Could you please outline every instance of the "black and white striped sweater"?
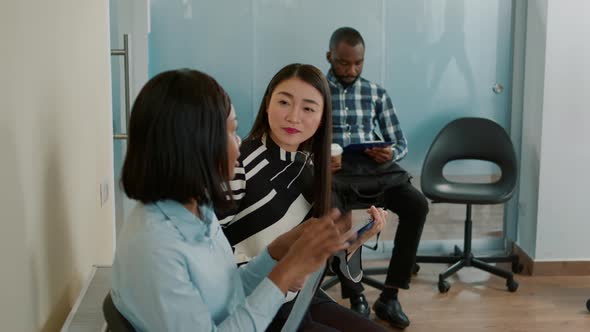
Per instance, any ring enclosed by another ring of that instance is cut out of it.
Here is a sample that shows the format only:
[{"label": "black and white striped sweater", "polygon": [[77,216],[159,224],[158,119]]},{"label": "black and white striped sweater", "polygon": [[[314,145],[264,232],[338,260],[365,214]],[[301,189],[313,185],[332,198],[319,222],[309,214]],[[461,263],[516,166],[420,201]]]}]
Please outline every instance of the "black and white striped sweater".
[{"label": "black and white striped sweater", "polygon": [[231,193],[237,204],[235,209],[228,211],[216,212],[222,228],[230,243],[234,248],[237,263],[246,262],[258,254],[276,238],[308,218],[311,213],[313,190],[313,170],[311,154],[304,152],[288,152],[280,148],[268,135],[258,140],[244,142],[240,148],[239,166],[236,167],[234,179],[230,183]]}]

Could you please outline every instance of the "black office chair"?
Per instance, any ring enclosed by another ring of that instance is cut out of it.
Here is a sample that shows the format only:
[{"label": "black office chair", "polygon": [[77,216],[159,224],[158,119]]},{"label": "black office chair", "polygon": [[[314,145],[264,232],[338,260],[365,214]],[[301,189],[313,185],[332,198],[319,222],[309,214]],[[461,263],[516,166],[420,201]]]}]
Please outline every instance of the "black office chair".
[{"label": "black office chair", "polygon": [[133,327],[127,320],[117,309],[112,301],[110,291],[105,298],[103,302],[103,312],[105,319],[107,323],[107,330],[113,332],[135,332]]},{"label": "black office chair", "polygon": [[[466,217],[464,229],[464,242],[462,250],[456,246],[454,254],[446,257],[434,256],[417,256],[417,262],[438,263],[445,263],[452,264],[447,270],[439,274],[438,288],[441,293],[445,293],[450,289],[450,285],[445,279],[452,275],[462,268],[468,266],[475,267],[506,279],[506,286],[510,292],[517,291],[518,285],[512,273],[486,263],[487,262],[511,262],[513,272],[518,272],[521,268],[516,255],[510,255],[499,257],[475,257],[471,251],[472,239],[472,222],[471,217],[472,205],[479,204],[500,204],[511,198],[517,182],[517,164],[515,152],[510,138],[502,127],[491,120],[480,118],[460,118],[449,123],[439,132],[426,155],[421,176],[421,187],[424,194],[435,203],[466,204]],[[455,160],[481,160],[495,163],[502,171],[501,177],[497,182],[489,183],[458,183],[447,180],[443,174],[443,169],[446,164]]]},{"label": "black office chair", "polygon": [[588,299],[586,303],[586,308],[587,306],[588,311],[590,311],[590,299]]}]

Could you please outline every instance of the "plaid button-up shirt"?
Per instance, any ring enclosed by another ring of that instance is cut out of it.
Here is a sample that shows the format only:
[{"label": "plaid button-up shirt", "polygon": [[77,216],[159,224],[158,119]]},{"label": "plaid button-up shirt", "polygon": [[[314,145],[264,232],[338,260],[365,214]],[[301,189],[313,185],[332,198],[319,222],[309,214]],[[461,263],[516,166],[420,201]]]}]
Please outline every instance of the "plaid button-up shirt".
[{"label": "plaid button-up shirt", "polygon": [[[332,97],[333,119],[333,142],[339,144],[344,147],[350,144],[361,143],[369,141],[381,140],[393,142],[394,160],[401,160],[407,153],[407,143],[398,120],[395,109],[390,98],[384,88],[361,77],[345,89],[330,70],[327,75]],[[377,133],[377,128],[382,136]]]}]

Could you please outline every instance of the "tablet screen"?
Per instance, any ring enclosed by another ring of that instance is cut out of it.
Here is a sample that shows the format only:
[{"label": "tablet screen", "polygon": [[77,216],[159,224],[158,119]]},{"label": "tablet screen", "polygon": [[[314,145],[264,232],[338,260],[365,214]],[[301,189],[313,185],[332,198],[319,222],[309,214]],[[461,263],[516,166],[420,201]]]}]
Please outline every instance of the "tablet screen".
[{"label": "tablet screen", "polygon": [[319,287],[325,268],[324,266],[309,276],[295,301],[290,314],[281,331],[282,332],[296,332],[300,324],[308,309],[310,303],[315,293]]}]

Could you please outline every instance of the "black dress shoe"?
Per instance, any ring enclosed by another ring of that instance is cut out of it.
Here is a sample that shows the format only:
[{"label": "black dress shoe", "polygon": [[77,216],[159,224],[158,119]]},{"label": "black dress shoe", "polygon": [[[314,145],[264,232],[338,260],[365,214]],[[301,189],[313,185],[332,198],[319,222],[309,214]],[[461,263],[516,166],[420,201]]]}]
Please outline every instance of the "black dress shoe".
[{"label": "black dress shoe", "polygon": [[364,317],[369,318],[370,314],[370,308],[368,304],[364,295],[360,294],[361,295],[351,297],[350,300],[351,306],[351,310],[352,310]]},{"label": "black dress shoe", "polygon": [[410,321],[406,315],[403,311],[399,302],[397,299],[384,300],[380,298],[373,304],[373,309],[377,317],[390,323],[390,325],[396,328],[400,329],[404,329],[410,325]]}]

